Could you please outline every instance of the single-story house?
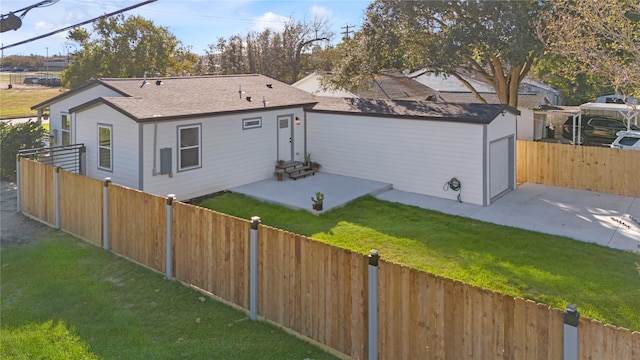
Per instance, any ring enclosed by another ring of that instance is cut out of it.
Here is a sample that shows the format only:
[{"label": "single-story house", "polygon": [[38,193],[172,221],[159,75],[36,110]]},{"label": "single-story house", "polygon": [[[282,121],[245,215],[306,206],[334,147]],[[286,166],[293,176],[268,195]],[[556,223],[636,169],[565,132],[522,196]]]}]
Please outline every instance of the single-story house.
[{"label": "single-story house", "polygon": [[454,177],[461,183],[461,201],[487,206],[497,196],[515,188],[515,121],[518,111],[507,106],[494,104],[439,104],[431,102],[351,99],[319,97],[262,75],[230,75],[152,79],[97,79],[34,106],[40,114],[49,112],[54,145],[63,146],[83,143],[86,147],[84,174],[97,179],[110,178],[115,183],[160,195],[175,194],[179,200],[186,200],[272,177],[276,160],[303,161],[307,152],[313,152],[314,161],[321,162],[325,172],[391,182],[397,189],[457,200],[456,191],[443,191],[444,184]]}]

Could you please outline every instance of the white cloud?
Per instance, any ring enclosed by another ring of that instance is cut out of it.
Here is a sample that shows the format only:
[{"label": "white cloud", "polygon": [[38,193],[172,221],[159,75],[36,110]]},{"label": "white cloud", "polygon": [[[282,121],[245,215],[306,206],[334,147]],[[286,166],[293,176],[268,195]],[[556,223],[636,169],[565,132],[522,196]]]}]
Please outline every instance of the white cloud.
[{"label": "white cloud", "polygon": [[313,16],[318,18],[329,19],[333,13],[330,9],[320,6],[315,5],[311,7],[311,12]]},{"label": "white cloud", "polygon": [[289,19],[289,17],[276,14],[272,12],[267,12],[261,16],[254,19],[253,30],[260,32],[267,28],[268,28],[274,31],[283,31],[285,22]]}]

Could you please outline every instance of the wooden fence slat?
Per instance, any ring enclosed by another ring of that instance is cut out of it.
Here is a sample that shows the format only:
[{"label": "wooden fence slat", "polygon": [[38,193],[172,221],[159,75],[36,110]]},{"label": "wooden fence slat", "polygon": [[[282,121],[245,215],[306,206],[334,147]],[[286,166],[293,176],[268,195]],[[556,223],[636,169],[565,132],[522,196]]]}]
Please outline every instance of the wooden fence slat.
[{"label": "wooden fence slat", "polygon": [[[636,151],[589,146],[577,146],[562,144],[518,140],[516,154],[517,181],[519,184],[527,182],[592,191],[601,192],[625,196],[640,197],[640,189],[637,185],[637,180],[640,176],[640,169],[637,165],[640,161],[640,152]],[[614,169],[625,169],[624,173]]]}]

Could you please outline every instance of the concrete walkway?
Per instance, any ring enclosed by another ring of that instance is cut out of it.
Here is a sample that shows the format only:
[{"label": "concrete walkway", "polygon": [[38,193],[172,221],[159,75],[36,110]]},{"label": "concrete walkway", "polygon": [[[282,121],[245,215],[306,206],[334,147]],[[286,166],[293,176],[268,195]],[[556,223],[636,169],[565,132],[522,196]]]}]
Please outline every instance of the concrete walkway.
[{"label": "concrete walkway", "polygon": [[[640,251],[640,199],[637,198],[526,183],[497,200],[489,206],[481,206],[391,189],[392,184],[320,172],[315,175],[294,181],[289,179],[278,183],[274,178],[230,189],[233,192],[242,193],[255,198],[296,209],[303,209],[318,214],[344,205],[358,197],[371,194],[382,200],[400,203],[497,224],[568,237],[578,240],[595,243],[613,248]],[[311,210],[311,198],[317,190],[325,194],[324,208],[322,212]]]}]

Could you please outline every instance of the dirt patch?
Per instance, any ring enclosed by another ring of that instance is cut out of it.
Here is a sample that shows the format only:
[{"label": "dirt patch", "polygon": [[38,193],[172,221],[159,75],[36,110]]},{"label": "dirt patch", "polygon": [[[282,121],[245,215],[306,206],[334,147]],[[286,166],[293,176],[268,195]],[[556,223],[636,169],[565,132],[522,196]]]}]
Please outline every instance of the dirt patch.
[{"label": "dirt patch", "polygon": [[55,229],[27,217],[22,214],[17,212],[17,201],[16,184],[12,182],[2,181],[0,191],[0,248],[12,244],[27,244],[47,238],[56,231]]}]

